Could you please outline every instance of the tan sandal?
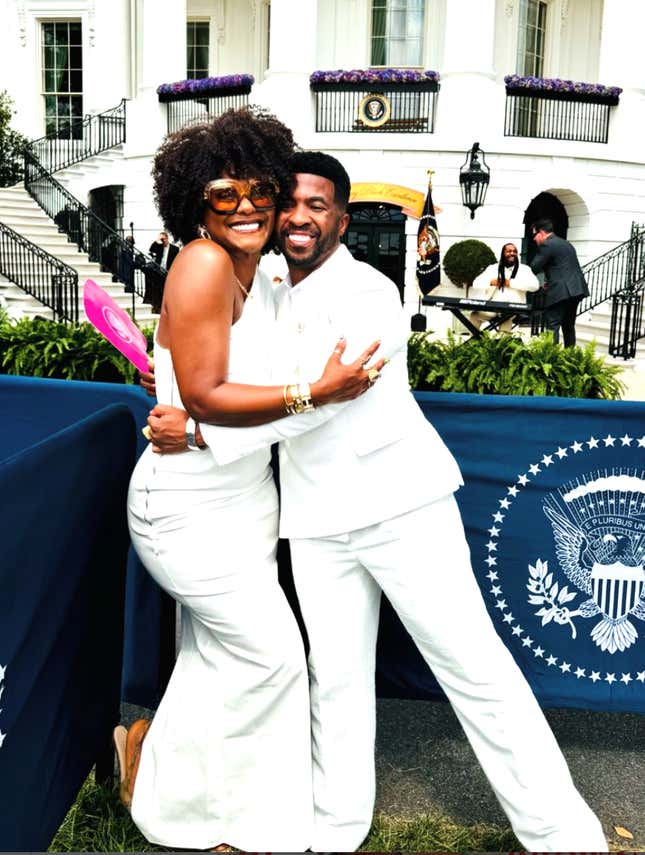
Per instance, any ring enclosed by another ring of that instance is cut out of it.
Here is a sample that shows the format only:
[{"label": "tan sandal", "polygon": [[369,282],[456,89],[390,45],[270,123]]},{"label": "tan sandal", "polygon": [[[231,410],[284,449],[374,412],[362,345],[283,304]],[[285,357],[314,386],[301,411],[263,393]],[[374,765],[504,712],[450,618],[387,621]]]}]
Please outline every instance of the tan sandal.
[{"label": "tan sandal", "polygon": [[150,726],[151,722],[145,719],[139,719],[133,723],[128,730],[121,725],[115,728],[113,736],[120,772],[120,784],[119,788],[121,802],[129,811],[131,807],[135,782],[139,766],[143,741]]}]

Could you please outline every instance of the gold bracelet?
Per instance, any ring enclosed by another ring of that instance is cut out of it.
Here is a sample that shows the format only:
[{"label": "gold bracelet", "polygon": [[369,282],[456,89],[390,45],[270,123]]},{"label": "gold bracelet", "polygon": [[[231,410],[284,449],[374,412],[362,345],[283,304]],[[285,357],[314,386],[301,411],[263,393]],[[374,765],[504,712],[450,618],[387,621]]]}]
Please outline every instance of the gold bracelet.
[{"label": "gold bracelet", "polygon": [[283,398],[285,409],[289,414],[290,412],[290,403],[289,403],[287,398],[289,386],[286,383],[283,388]]},{"label": "gold bracelet", "polygon": [[286,411],[293,416],[314,409],[314,406],[311,400],[311,392],[309,383],[301,383],[297,384],[288,384],[283,387],[283,397]]}]

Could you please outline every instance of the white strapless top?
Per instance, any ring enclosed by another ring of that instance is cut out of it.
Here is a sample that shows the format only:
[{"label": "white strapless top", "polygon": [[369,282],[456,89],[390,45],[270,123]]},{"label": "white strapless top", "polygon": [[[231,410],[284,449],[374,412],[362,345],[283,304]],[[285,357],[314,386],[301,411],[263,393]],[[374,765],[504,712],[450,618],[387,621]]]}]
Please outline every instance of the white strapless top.
[{"label": "white strapless top", "polygon": [[[267,447],[226,465],[217,465],[209,450],[160,455],[147,449],[141,457],[133,478],[136,486],[144,486],[147,491],[206,490],[218,493],[218,498],[227,499],[247,493],[259,487],[272,476],[269,464],[271,448]],[[270,384],[270,361],[274,311],[272,287],[265,274],[258,270],[241,316],[231,328],[229,359],[229,381],[263,386]],[[173,368],[170,350],[160,345],[155,338],[154,355],[157,398],[159,403],[184,408]]]}]

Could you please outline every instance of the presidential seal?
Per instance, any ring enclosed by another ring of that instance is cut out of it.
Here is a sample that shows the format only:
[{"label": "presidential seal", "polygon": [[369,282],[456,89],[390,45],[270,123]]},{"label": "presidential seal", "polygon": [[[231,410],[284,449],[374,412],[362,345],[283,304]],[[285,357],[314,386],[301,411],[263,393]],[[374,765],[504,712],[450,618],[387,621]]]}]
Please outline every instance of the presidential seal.
[{"label": "presidential seal", "polygon": [[389,120],[391,112],[391,106],[389,100],[384,94],[376,93],[370,93],[361,100],[358,110],[358,118],[361,123],[367,127],[372,128],[379,127],[384,124]]},{"label": "presidential seal", "polygon": [[577,595],[568,592],[554,604],[548,597],[544,584],[534,577],[529,582],[532,603],[544,603],[537,614],[543,618],[551,614],[556,621],[570,625],[575,638],[574,618],[599,618],[591,631],[591,636],[597,646],[611,654],[625,650],[636,642],[638,635],[633,620],[645,620],[645,471],[635,475],[620,470],[612,474],[598,472],[585,479],[579,479],[547,497],[544,503],[544,512],[552,525],[557,559],[565,575],[585,599],[573,610],[564,605]]},{"label": "presidential seal", "polygon": [[625,434],[621,437],[611,435],[574,439],[543,454],[517,473],[516,479],[497,500],[485,548],[483,580],[488,580],[494,617],[525,664],[535,658],[537,673],[559,672],[561,676],[585,684],[606,686],[623,698],[632,698],[634,684],[645,684],[642,654],[645,629],[645,436]]}]

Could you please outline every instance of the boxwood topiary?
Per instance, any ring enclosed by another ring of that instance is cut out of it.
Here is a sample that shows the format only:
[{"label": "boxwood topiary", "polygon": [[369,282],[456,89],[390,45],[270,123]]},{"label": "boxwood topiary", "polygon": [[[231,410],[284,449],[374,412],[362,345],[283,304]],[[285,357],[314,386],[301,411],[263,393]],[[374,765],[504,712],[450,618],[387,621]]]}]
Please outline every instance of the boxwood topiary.
[{"label": "boxwood topiary", "polygon": [[497,259],[488,245],[481,241],[474,239],[468,239],[453,244],[444,255],[443,263],[444,271],[452,283],[458,287],[470,287],[475,279],[488,265],[496,263]]}]

